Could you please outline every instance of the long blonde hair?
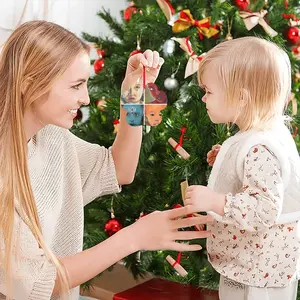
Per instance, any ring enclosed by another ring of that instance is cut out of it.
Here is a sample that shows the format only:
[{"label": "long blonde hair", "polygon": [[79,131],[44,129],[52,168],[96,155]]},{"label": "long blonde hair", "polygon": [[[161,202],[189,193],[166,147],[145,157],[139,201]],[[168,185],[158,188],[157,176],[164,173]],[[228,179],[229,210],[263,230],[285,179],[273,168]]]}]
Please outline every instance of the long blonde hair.
[{"label": "long blonde hair", "polygon": [[274,121],[283,115],[288,101],[291,89],[291,70],[290,61],[287,54],[274,43],[257,37],[244,37],[228,41],[222,42],[208,52],[200,63],[198,73],[198,80],[201,86],[201,80],[204,70],[212,65],[216,66],[216,80],[220,80],[225,90],[227,105],[231,105],[238,108],[238,115],[234,118],[242,120],[240,130],[246,130],[253,128],[266,129],[272,125]]},{"label": "long blonde hair", "polygon": [[[24,127],[24,112],[31,104],[42,96],[47,94],[54,83],[66,70],[80,52],[89,52],[89,47],[71,32],[56,24],[44,21],[31,21],[21,25],[13,32],[3,47],[0,58],[0,161],[0,205],[0,230],[3,243],[0,263],[3,267],[5,273],[7,289],[11,291],[12,275],[12,260],[17,258],[13,251],[15,244],[13,231],[14,227],[14,215],[17,209],[40,246],[45,252],[47,258],[53,262],[57,269],[58,282],[60,283],[60,292],[65,295],[68,289],[68,282],[66,273],[59,261],[44,242],[36,204],[30,181],[28,168],[27,145],[26,135]],[[7,299],[11,298],[10,291]]]}]

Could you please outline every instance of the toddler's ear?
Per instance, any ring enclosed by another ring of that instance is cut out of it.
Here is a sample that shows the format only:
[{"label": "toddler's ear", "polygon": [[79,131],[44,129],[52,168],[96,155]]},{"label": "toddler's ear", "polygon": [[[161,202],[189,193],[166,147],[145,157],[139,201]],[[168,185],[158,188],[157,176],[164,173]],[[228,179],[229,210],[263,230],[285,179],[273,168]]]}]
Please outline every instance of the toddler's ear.
[{"label": "toddler's ear", "polygon": [[240,95],[240,107],[243,108],[248,105],[249,105],[250,101],[251,101],[251,97],[249,91],[247,89],[243,88],[242,89]]}]

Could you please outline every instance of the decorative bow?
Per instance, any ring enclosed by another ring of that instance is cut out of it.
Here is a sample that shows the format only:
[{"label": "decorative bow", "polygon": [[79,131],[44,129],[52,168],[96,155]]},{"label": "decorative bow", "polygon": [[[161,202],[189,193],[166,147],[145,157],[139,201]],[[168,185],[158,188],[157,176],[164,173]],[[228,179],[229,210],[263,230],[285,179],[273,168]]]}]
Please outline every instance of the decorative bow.
[{"label": "decorative bow", "polygon": [[203,56],[207,53],[204,53],[199,56],[196,55],[192,48],[191,41],[190,43],[189,37],[185,38],[178,38],[172,37],[174,38],[170,38],[180,44],[180,48],[186,52],[189,56],[189,58],[188,62],[186,66],[185,73],[185,78],[197,72],[199,66],[199,62],[203,59]]},{"label": "decorative bow", "polygon": [[262,10],[259,12],[255,12],[241,11],[239,12],[240,16],[244,21],[246,27],[248,31],[255,27],[258,24],[260,24],[268,35],[272,37],[274,37],[279,34],[278,33],[270,27],[267,23],[264,18],[265,16],[268,12],[266,10]]},{"label": "decorative bow", "polygon": [[211,17],[207,17],[199,21],[194,19],[190,11],[191,10],[185,9],[187,10],[182,10],[178,15],[177,13],[178,18],[174,23],[173,27],[172,28],[173,32],[180,32],[186,30],[192,26],[196,27],[198,31],[199,36],[202,41],[203,37],[204,36],[208,38],[209,38],[219,33],[219,30],[211,26],[210,21]]},{"label": "decorative bow", "polygon": [[175,10],[169,1],[170,0],[157,0],[157,2],[159,6],[163,12],[166,17],[168,21],[169,22],[172,18],[175,13]]}]

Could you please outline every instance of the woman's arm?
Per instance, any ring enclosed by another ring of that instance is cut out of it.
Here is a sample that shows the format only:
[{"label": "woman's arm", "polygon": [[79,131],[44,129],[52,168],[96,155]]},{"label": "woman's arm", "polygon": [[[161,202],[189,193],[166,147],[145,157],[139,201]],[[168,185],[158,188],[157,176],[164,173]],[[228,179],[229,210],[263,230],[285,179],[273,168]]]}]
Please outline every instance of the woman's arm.
[{"label": "woman's arm", "polygon": [[[133,181],[138,162],[142,138],[142,126],[133,127],[127,124],[126,117],[126,110],[121,107],[120,110],[120,123],[118,133],[112,147],[112,153],[115,164],[117,177],[119,185],[129,184]],[[128,63],[125,78],[122,84],[121,93],[125,92],[141,78],[143,70],[143,66],[147,67],[146,78],[146,83],[155,81],[159,73],[161,65],[163,64],[163,59],[159,57],[159,52],[148,50],[141,54],[132,55],[128,61]]]},{"label": "woman's arm", "polygon": [[[75,287],[89,280],[126,256],[139,250],[152,250],[167,249],[179,251],[196,251],[201,249],[201,246],[174,242],[177,240],[189,240],[209,237],[210,233],[203,231],[178,231],[179,228],[189,227],[198,224],[206,224],[212,220],[211,216],[189,217],[191,218],[177,219],[197,211],[192,205],[180,208],[161,212],[160,211],[154,212],[142,218],[135,223],[121,230],[103,242],[91,248],[72,256],[61,258],[60,260],[67,272],[69,281],[70,288]],[[53,296],[59,293],[59,285],[57,281],[53,291]]]}]

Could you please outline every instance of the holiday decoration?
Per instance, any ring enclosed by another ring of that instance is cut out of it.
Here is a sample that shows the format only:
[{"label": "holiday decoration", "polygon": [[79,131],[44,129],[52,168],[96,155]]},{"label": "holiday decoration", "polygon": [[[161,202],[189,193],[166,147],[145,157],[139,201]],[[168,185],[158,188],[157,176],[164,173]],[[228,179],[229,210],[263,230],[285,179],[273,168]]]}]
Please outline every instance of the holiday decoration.
[{"label": "holiday decoration", "polygon": [[112,196],[111,203],[111,219],[106,222],[104,227],[104,231],[109,235],[107,236],[111,236],[123,228],[123,227],[119,220],[116,219],[114,214],[113,201],[114,198]]},{"label": "holiday decoration", "polygon": [[127,111],[126,118],[128,124],[132,126],[139,126],[143,125],[152,126],[156,126],[160,124],[162,120],[161,112],[167,105],[167,97],[165,92],[158,89],[158,88],[154,83],[150,82],[146,84],[146,69],[144,66],[143,69],[142,78],[141,76],[134,85],[130,86],[128,90],[122,93],[121,98],[121,104],[123,108]]},{"label": "holiday decoration", "polygon": [[111,236],[120,230],[121,230],[123,226],[122,225],[118,220],[114,218],[115,219],[111,219],[106,222],[105,227],[104,229],[106,233],[110,236]]},{"label": "holiday decoration", "polygon": [[174,53],[175,47],[175,42],[171,39],[169,39],[164,43],[163,48],[163,52],[164,56],[170,56]]},{"label": "holiday decoration", "polygon": [[106,103],[104,95],[101,99],[96,101],[95,103],[97,107],[100,111],[104,111],[106,106]]},{"label": "holiday decoration", "polygon": [[250,0],[235,0],[236,5],[240,8],[239,9],[244,11],[249,6],[250,2]]},{"label": "holiday decoration", "polygon": [[232,40],[233,38],[231,34],[231,30],[233,21],[233,19],[232,17],[229,21],[228,19],[228,30],[227,34],[225,38],[226,41]]},{"label": "holiday decoration", "polygon": [[300,29],[297,27],[292,27],[288,28],[286,32],[286,36],[288,40],[291,44],[297,44],[300,40]]},{"label": "holiday decoration", "polygon": [[163,12],[166,17],[168,21],[171,26],[173,25],[173,21],[171,21],[173,17],[174,13],[175,15],[175,10],[171,4],[169,0],[157,0],[157,2],[159,6]]},{"label": "holiday decoration", "polygon": [[199,37],[202,40],[204,37],[209,38],[215,35],[220,31],[210,25],[210,17],[207,17],[199,21],[194,19],[190,11],[191,10],[184,10],[179,13],[179,17],[177,21],[174,24],[172,28],[173,32],[181,32],[193,26],[197,28]]},{"label": "holiday decoration", "polygon": [[186,78],[198,71],[199,63],[203,58],[205,54],[205,53],[199,56],[196,55],[192,48],[191,42],[189,41],[189,37],[185,38],[173,38],[175,37],[171,38],[176,41],[180,44],[180,48],[184,50],[190,57],[187,64],[185,71],[185,78]]},{"label": "holiday decoration", "polygon": [[262,10],[259,12],[255,12],[241,11],[239,12],[240,16],[244,21],[246,27],[249,31],[254,28],[257,24],[261,25],[267,34],[272,37],[274,37],[279,34],[278,33],[270,27],[267,23],[264,18],[268,12],[266,11],[268,10]]},{"label": "holiday decoration", "polygon": [[134,50],[130,53],[130,57],[136,54],[141,53],[142,53],[141,48],[141,39],[138,35],[137,37],[137,45],[136,50]]},{"label": "holiday decoration", "polygon": [[182,147],[183,143],[184,135],[186,131],[186,127],[182,127],[180,131],[181,131],[181,134],[179,143],[176,142],[173,138],[169,138],[168,141],[169,143],[177,152],[183,159],[187,160],[190,156],[184,148]]},{"label": "holiday decoration", "polygon": [[175,33],[184,31],[193,26],[197,28],[199,37],[202,40],[204,37],[209,38],[219,33],[219,30],[210,24],[210,17],[207,17],[201,20],[195,20],[189,9],[182,10],[177,14],[173,14],[176,12],[172,6],[169,1],[163,0],[157,0],[158,4],[162,10],[168,21],[168,24],[172,26],[172,29]]},{"label": "holiday decoration", "polygon": [[175,79],[175,74],[172,74],[170,78],[169,76],[164,82],[164,85],[166,89],[171,90],[172,90],[178,87],[178,82],[176,78]]},{"label": "holiday decoration", "polygon": [[113,133],[116,134],[118,133],[118,129],[119,127],[120,121],[116,119],[116,120],[113,121],[114,129]]},{"label": "holiday decoration", "polygon": [[100,48],[97,49],[97,53],[99,57],[99,58],[103,58],[105,55],[105,50]]},{"label": "holiday decoration", "polygon": [[100,58],[101,59],[97,59],[94,63],[94,70],[97,75],[104,67],[104,59]]},{"label": "holiday decoration", "polygon": [[134,2],[133,1],[129,4],[131,5],[125,9],[124,12],[123,16],[125,21],[130,21],[130,20],[132,16],[132,15],[137,13],[137,7],[136,7]]},{"label": "holiday decoration", "polygon": [[292,51],[296,57],[300,59],[300,46],[295,46],[297,47],[293,47]]},{"label": "holiday decoration", "polygon": [[[181,194],[183,203],[186,204],[185,201],[186,190],[188,187],[188,182],[189,181],[186,180],[182,181],[180,185],[181,187]],[[195,225],[194,227],[196,231],[200,231],[204,230],[204,225],[202,224],[197,224],[199,225]],[[199,217],[200,215],[196,213],[194,213],[187,216],[190,217],[194,216]]]},{"label": "holiday decoration", "polygon": [[181,277],[184,277],[189,274],[188,273],[180,264],[181,253],[178,253],[177,259],[175,261],[170,254],[166,258],[166,259],[169,263],[176,271]]}]

